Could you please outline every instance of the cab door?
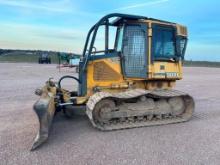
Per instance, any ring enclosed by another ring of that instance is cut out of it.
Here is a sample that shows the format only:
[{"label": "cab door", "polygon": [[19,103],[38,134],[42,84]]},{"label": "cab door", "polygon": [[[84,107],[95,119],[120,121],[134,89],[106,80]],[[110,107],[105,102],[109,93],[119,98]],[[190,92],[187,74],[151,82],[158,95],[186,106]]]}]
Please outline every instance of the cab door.
[{"label": "cab door", "polygon": [[124,28],[123,47],[122,50],[122,54],[123,58],[122,63],[123,68],[124,76],[128,78],[146,78],[147,76],[147,50],[146,52],[147,42],[146,38],[147,34],[147,25],[145,24],[133,24],[129,25],[126,25]]}]

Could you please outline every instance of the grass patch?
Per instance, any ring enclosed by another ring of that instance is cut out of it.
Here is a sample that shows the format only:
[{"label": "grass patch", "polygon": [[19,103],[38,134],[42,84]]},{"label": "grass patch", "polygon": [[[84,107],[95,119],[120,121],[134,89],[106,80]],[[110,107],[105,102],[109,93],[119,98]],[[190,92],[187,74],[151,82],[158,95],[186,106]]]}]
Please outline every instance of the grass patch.
[{"label": "grass patch", "polygon": [[[8,54],[4,55],[4,54],[0,56],[0,62],[16,62],[14,63],[18,62],[19,64],[19,62],[34,63],[38,63],[38,61],[39,55],[33,54],[28,54],[22,53],[24,54],[15,53],[12,53]],[[50,55],[51,61],[51,63],[58,63],[58,59],[57,55]]]},{"label": "grass patch", "polygon": [[[0,55],[0,62],[19,62],[34,63],[38,63],[38,61],[39,55],[33,53],[31,54],[27,54],[29,53],[18,51],[20,52],[13,52],[5,54]],[[220,68],[220,62],[216,62],[202,61],[184,61],[183,64],[184,66],[189,67],[213,67]],[[51,62],[57,64],[58,62],[58,58],[57,54],[50,54]]]},{"label": "grass patch", "polygon": [[202,61],[184,61],[183,64],[184,66],[189,67],[211,67],[220,68],[220,62],[216,62]]}]

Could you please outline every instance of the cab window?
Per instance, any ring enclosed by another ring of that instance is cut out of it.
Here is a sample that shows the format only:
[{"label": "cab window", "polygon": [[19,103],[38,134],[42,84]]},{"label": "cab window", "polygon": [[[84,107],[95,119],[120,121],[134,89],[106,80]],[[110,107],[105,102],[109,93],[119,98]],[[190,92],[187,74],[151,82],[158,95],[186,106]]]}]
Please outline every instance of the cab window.
[{"label": "cab window", "polygon": [[175,32],[173,28],[169,27],[155,26],[153,29],[153,51],[152,51],[154,59],[169,59],[174,58],[176,53],[175,42]]},{"label": "cab window", "polygon": [[[92,49],[92,55],[101,55],[105,54],[105,26],[103,25],[104,26],[100,26],[97,32],[93,48]],[[116,38],[116,35],[117,27],[111,26],[109,26],[109,30],[108,47],[108,51],[110,52],[114,51],[115,42]]]}]

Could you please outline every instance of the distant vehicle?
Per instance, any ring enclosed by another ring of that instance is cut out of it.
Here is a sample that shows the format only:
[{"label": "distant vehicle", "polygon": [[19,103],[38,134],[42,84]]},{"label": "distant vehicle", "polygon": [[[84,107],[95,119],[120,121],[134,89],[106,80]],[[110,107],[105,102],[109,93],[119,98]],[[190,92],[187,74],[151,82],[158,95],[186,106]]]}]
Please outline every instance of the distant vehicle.
[{"label": "distant vehicle", "polygon": [[45,64],[43,63],[50,64],[51,64],[51,59],[48,54],[49,53],[42,53],[38,60],[39,65],[40,64]]},{"label": "distant vehicle", "polygon": [[75,54],[59,53],[58,52],[59,63],[58,68],[68,67],[71,68],[75,67],[76,69],[77,74],[79,71],[79,64],[81,55]]},{"label": "distant vehicle", "polygon": [[76,67],[76,72],[79,73],[79,66],[80,58],[76,58],[74,59],[70,59],[69,62],[70,67]]}]

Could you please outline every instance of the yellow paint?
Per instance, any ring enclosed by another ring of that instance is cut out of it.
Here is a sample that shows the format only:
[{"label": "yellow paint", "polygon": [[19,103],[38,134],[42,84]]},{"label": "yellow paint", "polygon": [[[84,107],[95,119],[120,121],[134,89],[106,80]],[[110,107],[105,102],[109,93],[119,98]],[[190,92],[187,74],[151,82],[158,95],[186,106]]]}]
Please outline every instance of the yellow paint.
[{"label": "yellow paint", "polygon": [[[82,104],[86,102],[90,96],[94,94],[94,92],[98,91],[115,92],[120,92],[125,90],[129,88],[141,88],[151,90],[160,88],[165,89],[170,89],[174,87],[176,80],[182,79],[182,62],[168,61],[165,62],[161,61],[154,61],[151,65],[151,60],[152,34],[152,23],[155,23],[163,25],[176,26],[178,30],[179,35],[181,35],[180,28],[184,26],[172,23],[167,23],[156,21],[147,20],[140,22],[148,24],[147,40],[148,40],[147,44],[148,52],[145,53],[149,62],[147,68],[148,72],[147,77],[143,79],[141,78],[125,78],[122,73],[120,61],[114,60],[110,58],[108,59],[101,59],[88,62],[87,73],[87,95],[84,97],[77,97],[77,104]],[[108,68],[114,72],[111,74],[117,74],[118,77],[117,80],[104,80],[100,79],[96,80],[94,78],[94,70],[95,64],[99,63],[100,62]],[[183,36],[188,34],[184,33]]]},{"label": "yellow paint", "polygon": [[[151,75],[151,79],[173,79],[178,80],[182,78],[182,66],[181,62],[159,62],[155,61],[154,64],[151,65],[151,71],[152,69]],[[176,77],[175,75],[169,76],[167,78],[167,74],[171,74],[172,73],[176,73]],[[161,69],[161,67],[164,67],[164,69]]]}]

